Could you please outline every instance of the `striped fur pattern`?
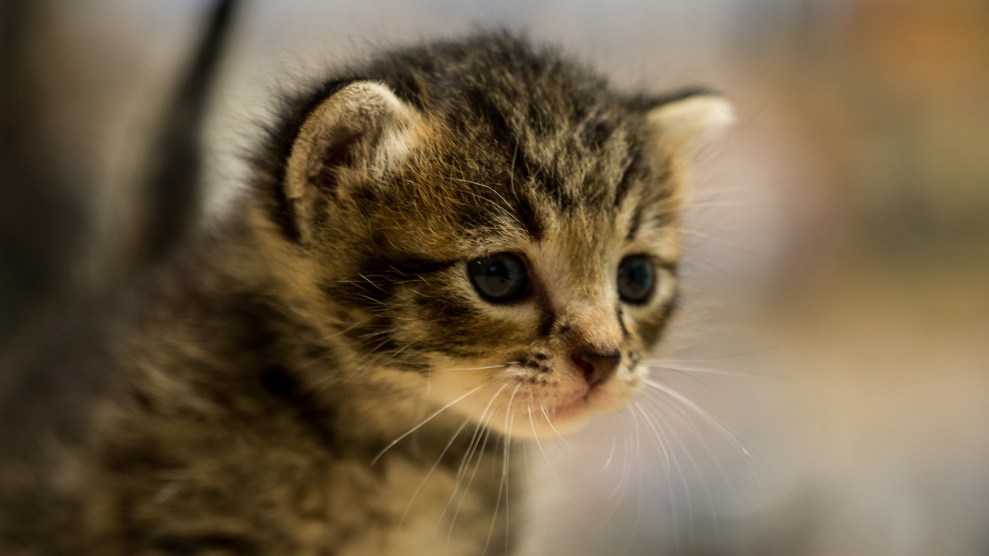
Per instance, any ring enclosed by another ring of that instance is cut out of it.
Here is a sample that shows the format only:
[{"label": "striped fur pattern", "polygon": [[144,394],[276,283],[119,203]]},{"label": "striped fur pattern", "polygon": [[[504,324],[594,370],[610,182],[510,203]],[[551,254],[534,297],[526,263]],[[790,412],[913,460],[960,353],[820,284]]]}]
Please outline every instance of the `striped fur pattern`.
[{"label": "striped fur pattern", "polygon": [[[0,552],[7,554],[475,554],[511,552],[521,525],[518,508],[517,443],[577,428],[595,414],[621,408],[643,384],[645,369],[637,363],[657,344],[676,304],[683,136],[664,132],[662,110],[705,91],[653,97],[615,92],[601,77],[557,52],[506,34],[491,34],[394,51],[344,70],[313,92],[291,101],[256,162],[257,183],[224,225],[203,236],[124,300],[70,365],[77,388],[61,388],[66,362],[36,361],[24,365],[49,386],[31,385],[30,396],[45,392],[46,404],[15,403],[28,387],[6,389],[5,411],[34,428],[7,439],[0,478]],[[469,276],[469,262],[507,252],[523,262],[529,283],[524,295],[503,303],[484,299]],[[623,303],[616,283],[619,263],[629,255],[642,255],[656,271],[656,287],[642,303]]]}]

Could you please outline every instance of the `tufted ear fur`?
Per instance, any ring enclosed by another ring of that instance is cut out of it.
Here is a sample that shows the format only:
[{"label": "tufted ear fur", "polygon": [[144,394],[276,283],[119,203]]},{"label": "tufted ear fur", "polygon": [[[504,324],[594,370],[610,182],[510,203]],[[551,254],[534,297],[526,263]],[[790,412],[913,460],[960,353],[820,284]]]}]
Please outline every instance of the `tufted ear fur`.
[{"label": "tufted ear fur", "polygon": [[716,139],[726,131],[735,121],[734,111],[730,103],[718,95],[705,91],[692,91],[673,96],[661,102],[647,113],[647,121],[657,139],[663,146],[693,151]]},{"label": "tufted ear fur", "polygon": [[285,195],[294,225],[302,242],[307,243],[311,241],[329,203],[345,194],[348,187],[358,182],[364,183],[382,175],[389,168],[400,163],[411,151],[415,141],[415,130],[422,119],[415,110],[400,99],[385,85],[370,81],[358,81],[346,85],[331,95],[310,112],[299,129],[288,158],[284,183]]}]

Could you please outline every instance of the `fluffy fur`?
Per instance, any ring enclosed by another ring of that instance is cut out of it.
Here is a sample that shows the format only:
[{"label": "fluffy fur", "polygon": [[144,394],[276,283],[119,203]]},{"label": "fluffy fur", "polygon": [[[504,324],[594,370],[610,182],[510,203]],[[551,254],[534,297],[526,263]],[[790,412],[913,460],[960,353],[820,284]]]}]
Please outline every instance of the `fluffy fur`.
[{"label": "fluffy fur", "polygon": [[[0,446],[0,553],[11,554],[454,554],[504,553],[522,527],[504,507],[517,485],[515,443],[576,428],[596,413],[621,408],[640,387],[646,371],[637,362],[657,343],[676,303],[683,135],[704,132],[684,123],[678,103],[707,93],[650,97],[616,92],[600,77],[556,52],[500,33],[394,51],[342,71],[314,92],[290,102],[256,163],[257,182],[218,229],[196,237],[184,251],[133,291],[97,305],[111,313],[69,327],[75,337],[53,357],[28,356],[0,393],[4,424]],[[531,284],[528,295],[510,303],[485,302],[469,281],[467,262],[504,251],[524,259]],[[622,303],[616,287],[617,266],[626,255],[645,255],[656,270],[659,284],[645,303]],[[603,359],[617,363],[597,384],[580,367]],[[699,118],[720,126],[725,118]]]}]

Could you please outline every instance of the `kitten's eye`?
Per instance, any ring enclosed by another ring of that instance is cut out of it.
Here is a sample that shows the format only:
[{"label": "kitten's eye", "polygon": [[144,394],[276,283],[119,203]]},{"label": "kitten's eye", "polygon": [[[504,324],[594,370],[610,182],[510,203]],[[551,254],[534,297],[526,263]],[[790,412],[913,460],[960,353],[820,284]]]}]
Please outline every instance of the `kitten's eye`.
[{"label": "kitten's eye", "polygon": [[656,278],[656,273],[654,265],[646,255],[630,255],[622,259],[618,267],[617,288],[621,299],[625,302],[633,304],[644,304],[650,297],[654,289]]},{"label": "kitten's eye", "polygon": [[483,299],[492,302],[508,302],[524,296],[528,290],[528,279],[525,264],[519,256],[511,253],[499,253],[486,257],[473,260],[468,263],[468,273],[475,288]]}]

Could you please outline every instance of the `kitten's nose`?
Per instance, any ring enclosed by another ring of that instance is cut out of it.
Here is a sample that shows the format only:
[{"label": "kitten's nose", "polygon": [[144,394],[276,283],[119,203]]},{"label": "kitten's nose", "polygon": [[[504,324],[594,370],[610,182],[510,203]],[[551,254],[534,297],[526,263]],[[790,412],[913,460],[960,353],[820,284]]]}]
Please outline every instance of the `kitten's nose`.
[{"label": "kitten's nose", "polygon": [[573,354],[571,358],[574,363],[582,373],[590,388],[592,388],[598,384],[605,382],[617,369],[621,359],[621,353],[618,351],[602,352],[595,350],[581,350]]}]

